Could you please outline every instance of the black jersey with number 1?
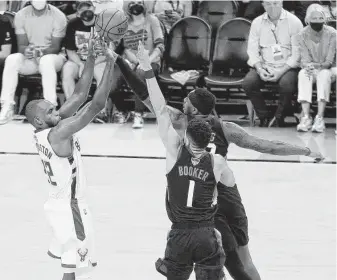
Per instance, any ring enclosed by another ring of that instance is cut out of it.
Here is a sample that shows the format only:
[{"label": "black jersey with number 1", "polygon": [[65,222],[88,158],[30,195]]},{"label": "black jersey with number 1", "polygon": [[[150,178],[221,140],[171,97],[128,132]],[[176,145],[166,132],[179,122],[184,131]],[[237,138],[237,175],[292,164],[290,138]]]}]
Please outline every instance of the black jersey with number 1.
[{"label": "black jersey with number 1", "polygon": [[168,215],[172,223],[187,222],[192,222],[213,221],[213,219],[217,209],[215,204],[216,194],[216,181],[213,169],[213,156],[207,152],[199,159],[193,157],[186,147],[182,146],[178,159],[175,165],[167,175],[167,180],[166,207]]}]

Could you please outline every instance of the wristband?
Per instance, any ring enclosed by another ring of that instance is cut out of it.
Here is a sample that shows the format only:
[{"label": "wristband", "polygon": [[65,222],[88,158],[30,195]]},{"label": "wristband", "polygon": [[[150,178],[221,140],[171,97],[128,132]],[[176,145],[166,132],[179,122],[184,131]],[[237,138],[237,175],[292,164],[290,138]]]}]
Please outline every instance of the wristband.
[{"label": "wristband", "polygon": [[307,150],[307,154],[306,152],[305,156],[309,156],[311,153],[311,151],[309,147],[306,147]]},{"label": "wristband", "polygon": [[150,79],[155,77],[155,75],[152,69],[145,71],[145,77],[146,79]]}]

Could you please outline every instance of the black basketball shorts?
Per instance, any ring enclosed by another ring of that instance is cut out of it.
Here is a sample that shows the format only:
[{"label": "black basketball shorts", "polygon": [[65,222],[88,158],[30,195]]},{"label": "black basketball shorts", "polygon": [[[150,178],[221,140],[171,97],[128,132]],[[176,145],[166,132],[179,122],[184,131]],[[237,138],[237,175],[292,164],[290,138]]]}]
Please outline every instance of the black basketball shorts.
[{"label": "black basketball shorts", "polygon": [[175,228],[174,225],[168,234],[164,259],[157,259],[156,266],[157,271],[164,275],[169,280],[188,280],[194,268],[197,280],[202,280],[206,279],[211,280],[220,280],[224,278],[224,273],[223,268],[225,261],[225,255],[222,247],[220,233],[212,226],[196,228]]},{"label": "black basketball shorts", "polygon": [[218,210],[215,217],[215,224],[216,228],[221,234],[223,247],[225,252],[229,252],[238,248],[238,246],[243,246],[247,245],[249,241],[248,230],[248,221],[244,207],[237,186],[233,187],[226,187],[220,183],[218,183],[218,196],[217,200],[218,206]]}]

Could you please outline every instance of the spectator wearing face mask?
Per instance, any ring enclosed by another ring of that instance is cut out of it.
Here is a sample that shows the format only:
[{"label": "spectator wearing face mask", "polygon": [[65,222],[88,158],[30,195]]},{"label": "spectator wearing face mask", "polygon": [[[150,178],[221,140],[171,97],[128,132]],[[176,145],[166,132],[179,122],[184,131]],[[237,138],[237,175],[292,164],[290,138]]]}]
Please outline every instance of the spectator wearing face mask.
[{"label": "spectator wearing face mask", "polygon": [[[304,29],[298,36],[299,43],[301,48],[301,65],[302,69],[299,74],[298,89],[298,102],[301,104],[304,116],[301,118],[301,122],[297,127],[298,131],[306,132],[311,129],[315,132],[323,132],[325,129],[324,118],[324,114],[326,103],[330,101],[331,83],[335,81],[336,77],[336,68],[335,64],[336,48],[336,30],[325,24],[326,19],[322,7],[318,4],[313,4],[308,8],[305,21],[308,25]],[[318,111],[313,124],[310,114],[310,105],[312,101],[313,83],[317,84],[317,93]]]},{"label": "spectator wearing face mask", "polygon": [[46,3],[46,1],[39,0],[37,1],[31,1],[31,5],[24,8],[17,13],[14,20],[15,32],[17,36],[18,53],[9,55],[6,60],[3,75],[3,80],[1,96],[2,109],[0,115],[0,124],[4,124],[11,120],[14,114],[14,99],[16,88],[18,84],[18,74],[28,75],[33,74],[40,73],[42,77],[42,85],[44,98],[56,106],[57,104],[56,86],[57,80],[57,72],[61,70],[66,58],[60,53],[61,43],[66,31],[66,17],[60,10],[53,6]]},{"label": "spectator wearing face mask", "polygon": [[[123,39],[125,50],[123,56],[142,79],[145,81],[145,72],[140,68],[136,54],[138,50],[138,44],[141,40],[145,46],[145,49],[149,52],[151,64],[153,71],[157,74],[159,73],[162,55],[164,51],[164,38],[160,23],[157,17],[146,12],[144,1],[123,2],[125,3],[126,10],[129,16],[129,22],[128,29]],[[134,117],[133,128],[142,128],[144,123],[143,118],[143,114],[145,107],[141,100],[136,96],[135,103],[135,113]],[[122,100],[113,100],[120,114],[119,122],[124,122],[126,117],[126,113],[121,113],[124,106],[121,104]]]}]

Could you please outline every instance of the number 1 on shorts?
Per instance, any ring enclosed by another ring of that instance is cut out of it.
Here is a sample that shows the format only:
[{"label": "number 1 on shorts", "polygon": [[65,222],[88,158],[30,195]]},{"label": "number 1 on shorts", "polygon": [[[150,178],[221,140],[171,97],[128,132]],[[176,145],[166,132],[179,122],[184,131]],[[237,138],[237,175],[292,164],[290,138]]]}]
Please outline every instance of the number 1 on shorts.
[{"label": "number 1 on shorts", "polygon": [[189,183],[188,193],[187,202],[187,207],[192,207],[193,201],[194,189],[195,185],[195,181],[190,180]]}]

